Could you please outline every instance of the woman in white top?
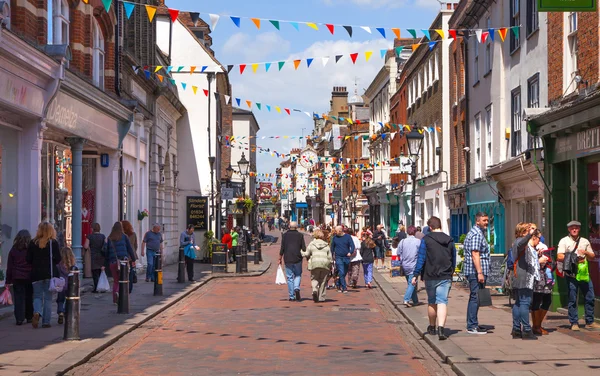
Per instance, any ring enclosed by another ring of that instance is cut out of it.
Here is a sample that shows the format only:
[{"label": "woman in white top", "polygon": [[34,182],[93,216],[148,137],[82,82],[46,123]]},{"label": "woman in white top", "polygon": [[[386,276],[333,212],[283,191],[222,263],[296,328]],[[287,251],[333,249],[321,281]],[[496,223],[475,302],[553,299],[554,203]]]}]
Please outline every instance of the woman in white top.
[{"label": "woman in white top", "polygon": [[355,247],[355,256],[351,260],[348,275],[348,284],[353,288],[357,288],[357,285],[360,272],[360,266],[362,262],[362,258],[360,252],[361,247],[361,243],[357,236],[356,237],[352,229],[346,228],[345,232],[351,236],[353,240]]}]

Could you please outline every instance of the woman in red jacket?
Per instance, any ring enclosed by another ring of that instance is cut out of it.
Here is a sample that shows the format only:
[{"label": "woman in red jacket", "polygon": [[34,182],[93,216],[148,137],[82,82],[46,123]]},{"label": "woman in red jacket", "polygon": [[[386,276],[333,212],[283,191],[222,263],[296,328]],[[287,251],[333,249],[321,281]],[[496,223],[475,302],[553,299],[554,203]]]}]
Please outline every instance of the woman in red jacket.
[{"label": "woman in red jacket", "polygon": [[222,243],[227,245],[228,253],[227,257],[228,257],[230,263],[234,262],[233,261],[233,260],[229,253],[232,249],[232,243],[233,239],[230,233],[229,229],[225,228],[223,231],[223,235],[221,241]]}]

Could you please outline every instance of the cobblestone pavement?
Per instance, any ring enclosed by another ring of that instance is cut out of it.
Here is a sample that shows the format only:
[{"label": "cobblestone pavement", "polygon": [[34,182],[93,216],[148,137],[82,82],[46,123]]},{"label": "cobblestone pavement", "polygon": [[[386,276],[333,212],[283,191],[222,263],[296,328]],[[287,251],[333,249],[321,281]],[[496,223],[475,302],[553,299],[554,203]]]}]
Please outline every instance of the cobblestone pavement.
[{"label": "cobblestone pavement", "polygon": [[[418,375],[453,375],[449,366],[440,363],[439,358],[388,302],[380,291],[361,288],[342,294],[329,290],[327,302],[315,304],[310,297],[310,284],[308,272],[303,271],[302,302],[288,302],[286,286],[274,285],[277,267],[273,267],[262,277],[214,280],[154,319],[127,335],[84,365],[72,370],[68,375],[94,375],[107,374],[230,375],[234,374],[255,375],[388,375],[395,374]],[[275,260],[279,244],[262,249]]]}]

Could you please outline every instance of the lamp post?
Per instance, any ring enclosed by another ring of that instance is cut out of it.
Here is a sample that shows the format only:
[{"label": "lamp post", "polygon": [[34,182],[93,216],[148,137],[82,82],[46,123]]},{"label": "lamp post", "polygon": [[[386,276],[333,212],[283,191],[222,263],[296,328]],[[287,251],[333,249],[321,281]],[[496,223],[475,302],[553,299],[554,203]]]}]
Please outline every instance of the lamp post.
[{"label": "lamp post", "polygon": [[356,187],[357,186],[354,186],[351,192],[350,199],[351,197],[352,207],[352,215],[351,213],[352,229],[353,231],[357,231],[356,226],[356,202],[358,198],[358,191]]},{"label": "lamp post", "polygon": [[[233,176],[234,170],[231,165],[231,162],[228,167],[226,169],[226,184],[227,188],[231,188],[231,180]],[[229,217],[229,213],[228,212],[230,203],[228,199],[226,202],[226,212],[225,210],[227,221]]]},{"label": "lamp post", "polygon": [[425,136],[415,128],[413,128],[412,131],[406,134],[407,143],[408,143],[409,152],[411,159],[411,172],[412,184],[411,207],[411,220],[413,227],[416,223],[416,189],[417,167],[416,163],[419,157],[424,137]]},{"label": "lamp post", "polygon": [[[211,180],[211,207],[210,214],[209,227],[209,231],[212,231],[212,224],[215,216],[214,215],[214,209],[215,203],[214,199],[215,195],[214,188],[214,166],[216,158],[213,156],[209,156],[208,158],[209,160]],[[217,234],[218,237],[221,234]]]},{"label": "lamp post", "polygon": [[[250,164],[248,160],[246,160],[245,155],[246,154],[242,153],[242,156],[238,163],[239,172],[243,179],[243,195],[244,201],[246,198],[246,179],[248,175],[249,171],[249,164]],[[245,225],[245,217],[246,211],[245,204],[244,202],[243,217],[243,225]]]},{"label": "lamp post", "polygon": [[342,223],[345,223],[345,216],[347,209],[347,201],[345,198],[342,200],[341,209],[341,213]]}]

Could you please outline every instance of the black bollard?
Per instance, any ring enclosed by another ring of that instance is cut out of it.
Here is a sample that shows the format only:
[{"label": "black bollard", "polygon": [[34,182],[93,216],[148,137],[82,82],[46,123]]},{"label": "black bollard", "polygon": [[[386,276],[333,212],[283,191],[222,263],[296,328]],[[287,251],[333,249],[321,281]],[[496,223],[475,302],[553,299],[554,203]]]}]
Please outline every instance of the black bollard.
[{"label": "black bollard", "polygon": [[70,271],[68,278],[66,289],[65,314],[64,334],[63,339],[66,340],[80,340],[80,284],[80,273],[77,267],[73,266]]},{"label": "black bollard", "polygon": [[162,261],[162,257],[161,252],[157,252],[155,258],[155,273],[154,292],[154,296],[162,296],[163,294],[163,282]]},{"label": "black bollard", "polygon": [[260,242],[258,242],[257,245],[258,258],[260,262],[263,262],[262,253],[262,243]]},{"label": "black bollard", "polygon": [[241,272],[248,272],[248,249],[247,244],[245,244],[242,252],[241,259],[238,261],[241,265],[240,270],[241,268]]},{"label": "black bollard", "polygon": [[119,278],[119,287],[118,304],[117,313],[122,314],[129,314],[129,264],[128,260],[119,260],[120,269]]},{"label": "black bollard", "polygon": [[179,258],[178,271],[178,275],[177,282],[180,283],[185,283],[185,262],[184,247],[180,247],[179,250]]},{"label": "black bollard", "polygon": [[241,273],[242,271],[242,257],[241,253],[242,253],[243,246],[239,246],[235,248],[236,259],[235,264],[236,262],[236,273]]}]

